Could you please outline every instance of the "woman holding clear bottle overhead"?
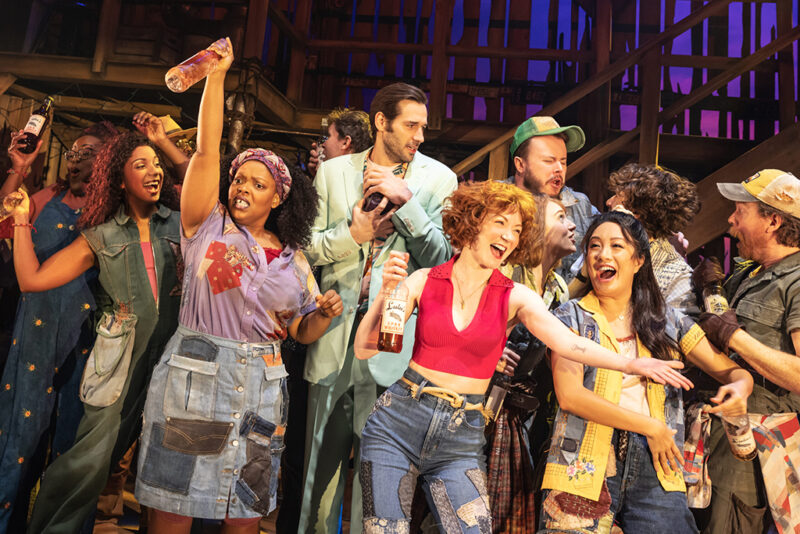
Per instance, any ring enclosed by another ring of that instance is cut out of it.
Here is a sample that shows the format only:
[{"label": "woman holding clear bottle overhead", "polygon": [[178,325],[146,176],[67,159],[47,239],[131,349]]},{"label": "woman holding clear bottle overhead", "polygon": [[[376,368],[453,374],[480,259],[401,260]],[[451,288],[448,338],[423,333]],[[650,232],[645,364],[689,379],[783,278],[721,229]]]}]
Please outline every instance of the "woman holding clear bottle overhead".
[{"label": "woman holding clear bottle overhead", "polygon": [[225,75],[234,58],[229,40],[221,40],[211,47],[221,59],[206,81],[198,119],[197,146],[186,173],[181,196],[181,243],[186,272],[178,327],[154,371],[145,406],[136,491],[138,501],[151,509],[148,532],[177,534],[190,532],[193,517],[223,520],[222,533],[259,533],[259,520],[274,509],[287,410],[286,373],[281,356],[281,342],[288,334],[301,343],[313,343],[342,311],[341,299],[333,290],[321,296],[301,248],[308,241],[317,206],[316,190],[300,171],[291,172],[281,157],[266,149],[247,149],[236,156],[220,178],[220,148],[224,111],[223,94]]}]

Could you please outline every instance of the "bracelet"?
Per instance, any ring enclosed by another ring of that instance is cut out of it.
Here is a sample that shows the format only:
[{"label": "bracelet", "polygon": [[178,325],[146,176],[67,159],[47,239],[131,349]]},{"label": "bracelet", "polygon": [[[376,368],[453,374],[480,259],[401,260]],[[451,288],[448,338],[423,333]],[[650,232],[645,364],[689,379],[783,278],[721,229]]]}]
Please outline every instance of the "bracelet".
[{"label": "bracelet", "polygon": [[9,175],[16,174],[20,175],[23,179],[29,175],[29,169],[21,173],[12,168],[11,168],[7,170],[7,174]]},{"label": "bracelet", "polygon": [[14,223],[13,222],[12,227],[27,227],[31,229],[34,233],[36,233],[36,229],[33,225],[32,223]]}]

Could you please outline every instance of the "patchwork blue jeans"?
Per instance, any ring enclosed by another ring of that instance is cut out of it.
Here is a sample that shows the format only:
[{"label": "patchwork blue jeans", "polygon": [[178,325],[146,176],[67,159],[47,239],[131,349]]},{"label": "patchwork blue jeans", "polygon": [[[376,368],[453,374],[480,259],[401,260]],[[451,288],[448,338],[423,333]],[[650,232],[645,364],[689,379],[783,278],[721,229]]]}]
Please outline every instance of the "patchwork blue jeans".
[{"label": "patchwork blue jeans", "polygon": [[[409,386],[398,380],[378,399],[362,433],[360,477],[363,497],[363,524],[365,533],[403,534],[409,532],[412,499],[419,480],[441,532],[446,533],[491,534],[491,519],[487,494],[484,449],[484,419],[480,411],[454,407],[446,400],[423,393],[412,396]],[[409,368],[403,376],[421,387],[436,387]],[[467,403],[483,403],[483,395],[465,395]]]},{"label": "patchwork blue jeans", "polygon": [[[658,480],[646,438],[639,434],[628,432],[626,451],[624,455],[618,454],[614,466],[610,458],[606,481],[607,489],[610,499],[610,506],[580,498],[555,490],[543,490],[539,533],[565,533],[578,534],[589,533],[610,534],[613,522],[617,523],[625,533],[674,534],[696,534],[698,530],[687,503],[686,493],[678,491],[665,491]],[[621,432],[615,429],[613,440],[613,452],[619,451],[618,443]]]}]

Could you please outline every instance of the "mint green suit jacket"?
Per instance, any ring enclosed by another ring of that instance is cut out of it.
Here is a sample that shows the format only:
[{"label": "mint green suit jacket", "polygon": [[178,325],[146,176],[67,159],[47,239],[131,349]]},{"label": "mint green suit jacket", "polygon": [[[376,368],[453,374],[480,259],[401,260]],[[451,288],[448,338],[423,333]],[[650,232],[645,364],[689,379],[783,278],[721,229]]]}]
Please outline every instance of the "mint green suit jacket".
[{"label": "mint green suit jacket", "polygon": [[[306,255],[312,264],[321,267],[321,292],[333,289],[341,296],[344,312],[334,319],[325,334],[308,348],[304,376],[310,382],[325,385],[333,384],[344,363],[357,309],[362,277],[369,250],[369,241],[360,245],[355,242],[349,231],[353,208],[363,197],[363,167],[368,151],[338,157],[320,164],[314,183],[320,197],[319,213],[312,229],[312,241]],[[453,251],[442,229],[442,203],[457,187],[457,177],[447,166],[418,152],[407,168],[405,179],[413,195],[412,199],[397,210],[392,219],[396,231],[389,236],[374,263],[370,282],[369,299],[370,304],[380,291],[383,266],[392,250],[410,253],[409,273],[419,268],[435,266],[449,260]],[[416,311],[406,325],[401,354],[381,353],[368,360],[370,372],[377,383],[385,387],[399,379],[409,362],[413,346],[416,316]]]}]

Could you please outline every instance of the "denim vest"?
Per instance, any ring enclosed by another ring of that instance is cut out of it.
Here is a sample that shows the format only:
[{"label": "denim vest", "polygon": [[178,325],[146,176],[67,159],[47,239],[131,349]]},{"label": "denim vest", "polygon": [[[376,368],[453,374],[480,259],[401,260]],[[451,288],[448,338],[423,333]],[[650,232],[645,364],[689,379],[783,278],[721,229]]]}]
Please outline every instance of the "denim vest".
[{"label": "denim vest", "polygon": [[163,346],[176,329],[181,291],[182,261],[180,251],[180,225],[179,213],[160,204],[150,220],[150,235],[157,281],[158,301],[154,300],[142,252],[140,238],[136,222],[127,215],[123,204],[112,218],[100,225],[84,230],[82,234],[96,255],[99,272],[99,281],[106,295],[97,295],[98,306],[105,311],[114,313],[135,314],[138,319],[136,324],[133,352],[134,363],[146,352],[148,358],[157,361]]},{"label": "denim vest", "polygon": [[[601,491],[611,450],[613,428],[580,418],[559,408],[556,418],[542,489],[556,489],[597,501]],[[556,310],[555,315],[576,333],[618,353],[620,349],[609,324],[600,309],[597,297],[591,292],[580,301],[571,300]],[[684,439],[684,419],[681,390],[647,380],[646,395],[651,416],[663,422],[676,433],[673,440],[681,451]],[[616,405],[619,401],[623,377],[620,371],[584,366],[583,386]],[[706,334],[692,321],[675,310],[667,308],[666,334],[678,344],[684,354],[689,353]],[[682,473],[668,475],[658,470],[658,476],[665,491],[686,491]],[[638,357],[652,357],[649,351],[637,337]]]}]

